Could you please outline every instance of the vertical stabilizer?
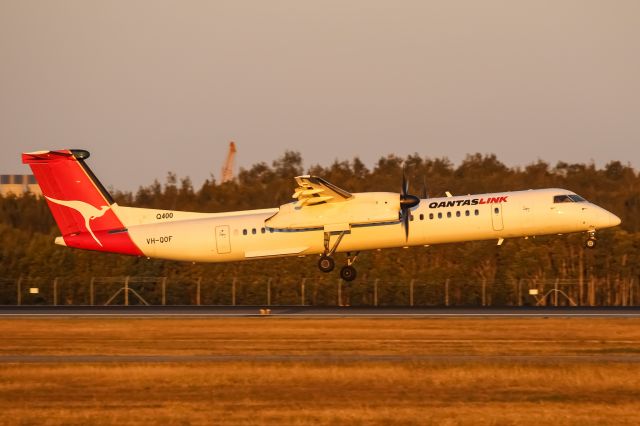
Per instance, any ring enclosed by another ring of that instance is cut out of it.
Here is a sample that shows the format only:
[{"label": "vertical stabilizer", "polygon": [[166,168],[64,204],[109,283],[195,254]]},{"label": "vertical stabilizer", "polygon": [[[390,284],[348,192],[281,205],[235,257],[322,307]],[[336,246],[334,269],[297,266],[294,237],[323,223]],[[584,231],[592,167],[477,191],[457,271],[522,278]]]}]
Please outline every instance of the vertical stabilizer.
[{"label": "vertical stabilizer", "polygon": [[123,224],[112,209],[114,201],[83,160],[89,158],[89,152],[82,150],[59,150],[57,151],[41,151],[22,154],[22,162],[30,166],[61,232],[64,244],[71,247],[135,255],[142,255],[141,251],[133,242]]}]

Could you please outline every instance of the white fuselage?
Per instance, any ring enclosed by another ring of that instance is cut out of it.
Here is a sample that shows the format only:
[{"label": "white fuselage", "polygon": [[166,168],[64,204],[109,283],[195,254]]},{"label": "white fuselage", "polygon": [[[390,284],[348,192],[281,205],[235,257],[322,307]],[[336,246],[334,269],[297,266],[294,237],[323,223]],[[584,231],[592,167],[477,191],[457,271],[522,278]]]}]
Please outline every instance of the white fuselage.
[{"label": "white fuselage", "polygon": [[[399,219],[394,221],[349,224],[338,247],[338,252],[356,252],[375,249],[483,240],[590,231],[617,225],[620,221],[615,215],[587,201],[559,203],[554,202],[554,196],[574,193],[561,189],[542,189],[499,193],[424,199],[412,210],[408,239]],[[279,208],[214,214],[132,208],[113,205],[113,209],[122,220],[131,238],[146,256],[164,259],[209,262],[224,262],[284,256],[298,256],[324,253],[324,232],[331,232],[330,245],[334,243],[339,232],[327,225],[285,229],[269,227],[265,221],[280,212]],[[371,198],[373,193],[354,194],[356,202],[359,195]],[[306,211],[317,206],[305,207]],[[388,197],[390,193],[379,193]]]}]

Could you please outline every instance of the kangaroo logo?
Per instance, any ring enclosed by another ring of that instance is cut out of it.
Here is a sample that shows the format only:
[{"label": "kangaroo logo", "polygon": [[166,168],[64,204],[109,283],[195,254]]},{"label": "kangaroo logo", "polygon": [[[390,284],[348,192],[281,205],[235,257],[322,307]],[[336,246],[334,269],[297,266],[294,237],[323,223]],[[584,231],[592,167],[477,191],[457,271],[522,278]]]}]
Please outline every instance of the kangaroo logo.
[{"label": "kangaroo logo", "polygon": [[111,206],[102,206],[98,209],[92,205],[85,202],[72,200],[68,201],[60,200],[55,199],[45,196],[46,199],[52,202],[75,210],[81,214],[84,219],[86,228],[98,245],[103,246],[101,242],[97,239],[90,226],[90,221],[104,215]]}]

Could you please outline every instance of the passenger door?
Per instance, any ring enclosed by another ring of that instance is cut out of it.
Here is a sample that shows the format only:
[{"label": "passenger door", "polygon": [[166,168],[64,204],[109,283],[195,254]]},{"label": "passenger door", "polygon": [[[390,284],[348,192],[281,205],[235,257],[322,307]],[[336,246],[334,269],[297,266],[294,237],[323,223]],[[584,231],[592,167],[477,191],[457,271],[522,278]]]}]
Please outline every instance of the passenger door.
[{"label": "passenger door", "polygon": [[227,225],[222,225],[220,226],[216,226],[215,230],[216,240],[216,246],[218,254],[225,254],[231,252],[230,241],[230,227]]},{"label": "passenger door", "polygon": [[503,224],[502,203],[497,204],[493,204],[491,207],[491,211],[493,230],[498,231],[503,230],[504,226]]}]

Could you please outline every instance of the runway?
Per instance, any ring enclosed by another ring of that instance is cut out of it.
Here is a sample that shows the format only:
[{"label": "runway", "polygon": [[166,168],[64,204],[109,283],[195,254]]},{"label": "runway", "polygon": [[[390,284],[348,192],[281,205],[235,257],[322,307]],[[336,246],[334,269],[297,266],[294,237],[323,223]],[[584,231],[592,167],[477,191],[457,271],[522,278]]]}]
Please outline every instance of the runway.
[{"label": "runway", "polygon": [[303,306],[274,306],[270,307],[260,306],[0,306],[0,317],[10,318],[23,317],[225,317],[330,317],[426,317],[430,318],[445,317],[468,317],[489,318],[512,317],[569,317],[640,318],[640,307],[469,307],[446,308],[442,307],[325,307]]},{"label": "runway", "polygon": [[149,364],[218,364],[223,363],[292,364],[390,364],[434,363],[439,364],[531,364],[535,365],[625,363],[640,364],[637,329],[640,308],[599,307],[555,308],[510,307],[494,308],[466,307],[332,307],[286,306],[271,307],[268,316],[260,306],[0,306],[0,328],[5,344],[0,359],[0,366],[11,364]]},{"label": "runway", "polygon": [[380,363],[384,362],[403,363],[427,362],[434,363],[493,363],[497,362],[508,363],[551,364],[600,363],[604,362],[615,363],[640,363],[640,355],[631,354],[563,355],[468,355],[452,354],[440,355],[436,354],[408,355],[372,355],[368,354],[348,355],[258,355],[245,354],[237,355],[29,355],[0,355],[0,364],[25,363],[35,364],[52,363],[90,364],[99,363],[119,364],[124,363],[224,363],[240,362],[261,363],[298,363],[302,362],[315,363]]}]

